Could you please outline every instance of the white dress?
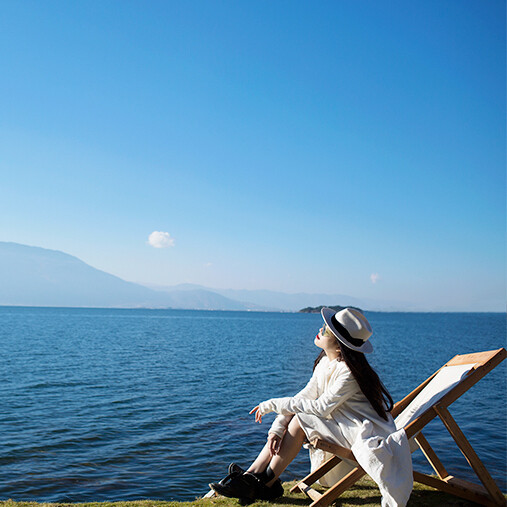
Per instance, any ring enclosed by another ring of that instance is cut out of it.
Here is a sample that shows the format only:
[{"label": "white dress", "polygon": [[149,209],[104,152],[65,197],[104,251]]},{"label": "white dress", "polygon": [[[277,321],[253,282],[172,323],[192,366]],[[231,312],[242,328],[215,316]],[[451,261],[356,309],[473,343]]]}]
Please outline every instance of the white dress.
[{"label": "white dress", "polygon": [[[282,437],[291,418],[295,414],[309,442],[318,437],[351,449],[360,465],[377,483],[382,494],[382,506],[404,506],[407,502],[413,486],[411,455],[406,435],[404,430],[397,431],[390,413],[387,421],[378,415],[362,392],[357,382],[344,361],[331,360],[324,356],[319,363],[306,387],[293,397],[275,398],[260,403],[259,408],[261,415],[274,411],[279,414],[269,431]],[[318,481],[325,486],[333,485],[353,468],[352,463],[344,461]],[[311,467],[313,471],[332,455],[310,447]]]}]

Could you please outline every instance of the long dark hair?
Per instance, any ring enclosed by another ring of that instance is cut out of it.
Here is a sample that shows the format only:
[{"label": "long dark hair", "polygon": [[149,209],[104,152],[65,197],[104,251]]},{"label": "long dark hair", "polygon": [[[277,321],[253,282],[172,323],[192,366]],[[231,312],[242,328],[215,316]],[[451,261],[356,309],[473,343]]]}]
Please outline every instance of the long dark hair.
[{"label": "long dark hair", "polygon": [[[349,368],[352,374],[358,383],[361,390],[379,416],[386,420],[388,419],[387,413],[391,411],[393,407],[393,399],[375,371],[370,365],[363,353],[350,349],[337,340],[340,348],[340,355],[337,360],[344,361]],[[326,354],[324,349],[316,359],[314,365],[314,370],[320,361]]]}]

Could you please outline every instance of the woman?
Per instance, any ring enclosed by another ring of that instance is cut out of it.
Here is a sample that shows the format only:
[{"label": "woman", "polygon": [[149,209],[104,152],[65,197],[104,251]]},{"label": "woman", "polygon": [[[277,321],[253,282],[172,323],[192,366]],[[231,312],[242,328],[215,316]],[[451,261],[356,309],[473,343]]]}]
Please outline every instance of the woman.
[{"label": "woman", "polygon": [[[218,494],[250,501],[257,499],[273,500],[284,493],[278,477],[298,453],[304,442],[318,437],[352,449],[360,465],[378,484],[383,497],[382,504],[392,506],[405,505],[412,489],[412,473],[410,451],[404,430],[397,431],[390,413],[393,405],[392,398],[367,360],[364,354],[372,352],[373,348],[369,340],[372,333],[371,327],[365,316],[356,309],[346,308],[338,312],[324,307],[321,312],[325,323],[315,338],[315,345],[323,350],[315,362],[313,375],[305,388],[293,397],[269,399],[254,407],[250,413],[255,413],[256,422],[262,423],[262,416],[273,411],[279,414],[269,431],[267,442],[256,459],[246,472],[233,463],[229,468],[229,475],[221,481],[210,485]],[[319,481],[323,486],[331,486],[354,467],[350,463],[342,462]],[[331,455],[310,447],[312,471]]]}]

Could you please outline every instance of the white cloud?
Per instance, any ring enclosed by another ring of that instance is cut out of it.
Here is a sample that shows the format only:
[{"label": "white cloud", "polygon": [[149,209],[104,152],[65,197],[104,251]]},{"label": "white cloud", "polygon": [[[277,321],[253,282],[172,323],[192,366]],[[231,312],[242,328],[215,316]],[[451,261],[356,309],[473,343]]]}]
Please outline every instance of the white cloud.
[{"label": "white cloud", "polygon": [[380,275],[377,273],[373,273],[370,275],[370,279],[373,284],[374,284],[380,279]]},{"label": "white cloud", "polygon": [[211,262],[207,262],[206,264],[205,262],[205,267],[211,267],[212,265],[212,263]]},{"label": "white cloud", "polygon": [[174,238],[172,238],[168,232],[157,231],[153,231],[149,236],[148,240],[148,244],[155,248],[166,248],[174,246]]}]

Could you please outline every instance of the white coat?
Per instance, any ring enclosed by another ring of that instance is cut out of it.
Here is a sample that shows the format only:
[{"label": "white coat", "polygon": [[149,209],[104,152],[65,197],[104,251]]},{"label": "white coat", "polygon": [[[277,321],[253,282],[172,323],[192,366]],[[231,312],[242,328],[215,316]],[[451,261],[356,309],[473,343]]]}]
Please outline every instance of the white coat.
[{"label": "white coat", "polygon": [[[319,363],[306,387],[293,397],[275,398],[260,403],[259,408],[261,415],[273,412],[279,414],[269,431],[282,437],[291,418],[295,414],[309,442],[318,437],[351,449],[360,465],[377,483],[382,494],[382,506],[396,507],[406,505],[412,489],[413,483],[411,455],[407,438],[404,430],[397,431],[390,413],[387,421],[378,415],[364,394],[344,361],[331,360],[324,356]],[[331,486],[354,467],[351,463],[343,462],[318,481],[325,486]],[[309,447],[312,472],[331,456],[323,451]]]}]

